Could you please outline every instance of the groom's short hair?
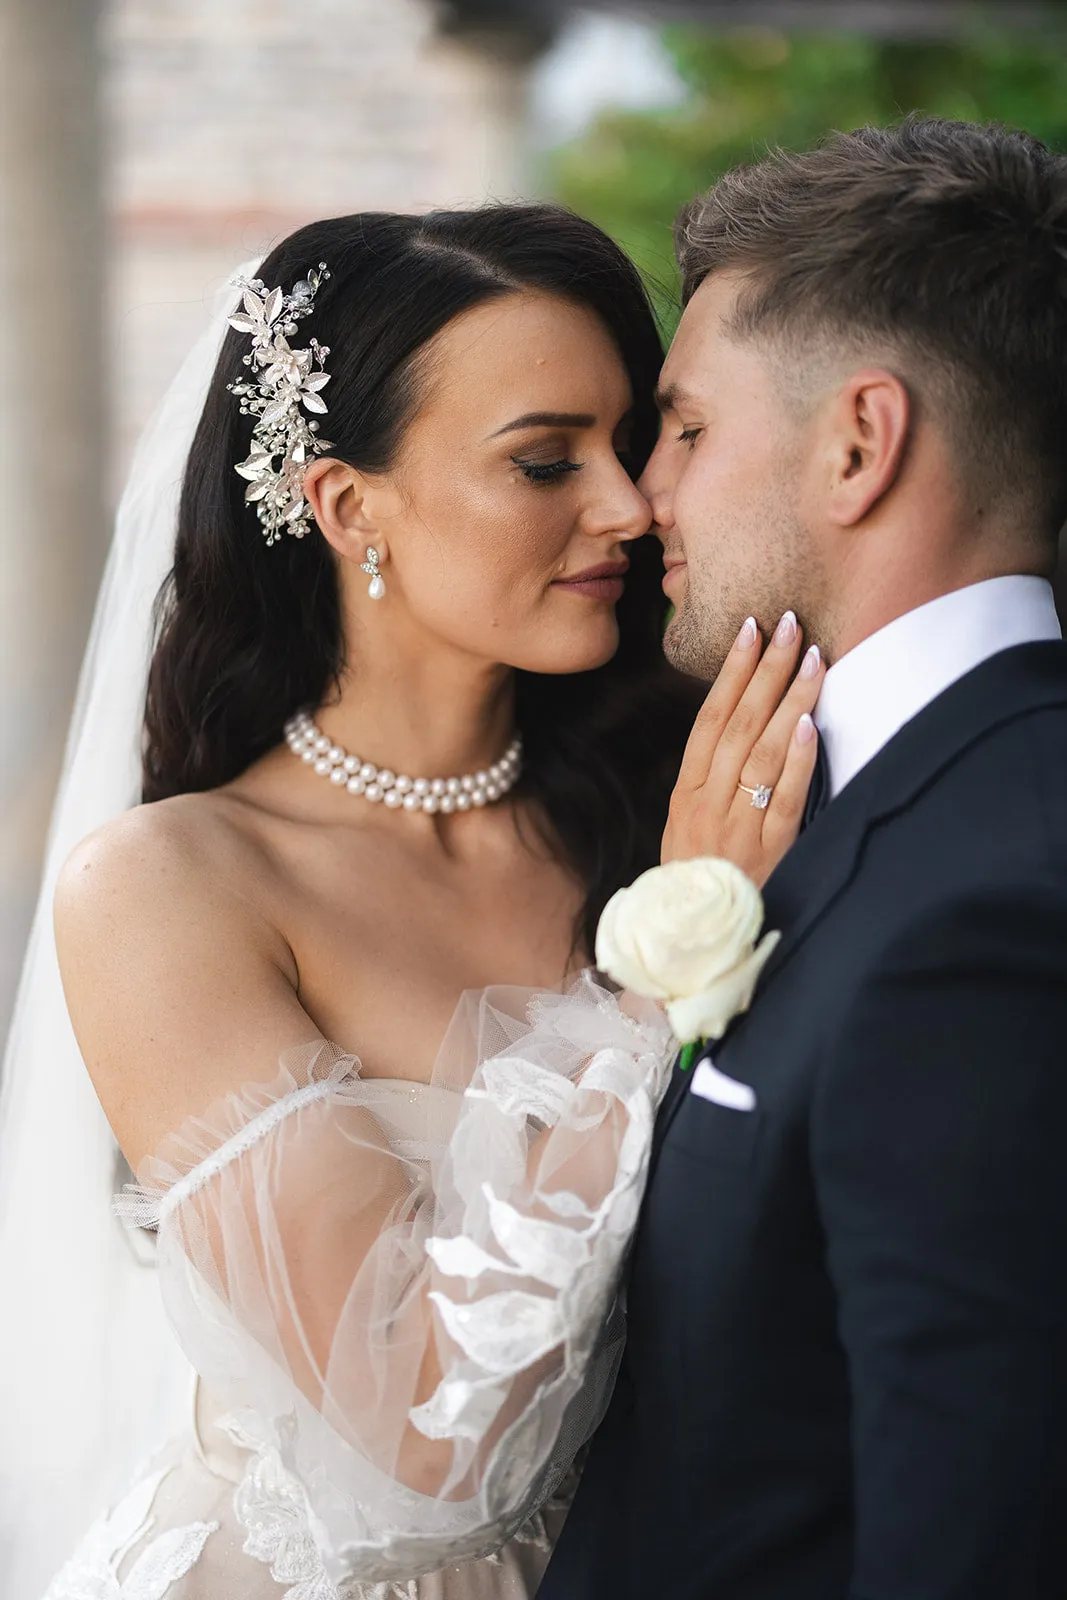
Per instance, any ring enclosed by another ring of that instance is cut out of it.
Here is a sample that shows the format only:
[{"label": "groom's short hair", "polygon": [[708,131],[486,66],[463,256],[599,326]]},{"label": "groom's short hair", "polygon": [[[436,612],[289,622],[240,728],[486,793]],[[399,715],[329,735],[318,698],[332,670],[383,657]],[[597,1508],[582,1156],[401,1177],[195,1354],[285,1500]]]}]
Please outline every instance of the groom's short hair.
[{"label": "groom's short hair", "polygon": [[675,230],[685,301],[714,271],[733,270],[745,275],[729,331],[736,336],[770,338],[797,374],[839,352],[891,360],[917,400],[946,424],[965,482],[984,503],[1009,501],[1053,538],[1067,518],[1067,162],[1030,135],[995,127],[912,116],[895,128],[866,127],[832,137],[803,155],[781,152],[730,172],[682,211]]}]

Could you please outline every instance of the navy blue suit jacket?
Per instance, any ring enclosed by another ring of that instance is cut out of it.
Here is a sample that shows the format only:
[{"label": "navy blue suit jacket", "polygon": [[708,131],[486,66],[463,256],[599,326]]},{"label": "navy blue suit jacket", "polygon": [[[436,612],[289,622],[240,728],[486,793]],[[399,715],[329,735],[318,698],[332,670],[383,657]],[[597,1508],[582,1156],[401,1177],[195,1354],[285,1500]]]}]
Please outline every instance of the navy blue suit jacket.
[{"label": "navy blue suit jacket", "polygon": [[989,659],[911,721],[810,826],[766,887],[767,926],[784,933],[750,1009],[713,1051],[720,1070],[754,1088],[758,1106],[747,1113],[699,1099],[677,1072],[665,1105],[628,1286],[629,1343],[622,1372],[540,1596],[542,1600],[1049,1600],[1067,1595],[1067,645],[1027,644]]}]

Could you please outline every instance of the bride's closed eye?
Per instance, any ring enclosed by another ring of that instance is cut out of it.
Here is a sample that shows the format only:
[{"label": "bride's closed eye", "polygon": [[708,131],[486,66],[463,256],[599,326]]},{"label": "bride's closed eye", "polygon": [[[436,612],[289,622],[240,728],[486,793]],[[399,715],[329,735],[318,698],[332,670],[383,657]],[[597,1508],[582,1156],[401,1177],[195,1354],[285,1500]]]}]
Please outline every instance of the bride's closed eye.
[{"label": "bride's closed eye", "polygon": [[678,442],[685,443],[691,450],[697,438],[703,430],[700,426],[681,430],[677,437]]},{"label": "bride's closed eye", "polygon": [[564,458],[551,462],[532,462],[513,455],[511,459],[529,481],[536,484],[546,484],[557,483],[569,474],[579,472],[583,465]]}]

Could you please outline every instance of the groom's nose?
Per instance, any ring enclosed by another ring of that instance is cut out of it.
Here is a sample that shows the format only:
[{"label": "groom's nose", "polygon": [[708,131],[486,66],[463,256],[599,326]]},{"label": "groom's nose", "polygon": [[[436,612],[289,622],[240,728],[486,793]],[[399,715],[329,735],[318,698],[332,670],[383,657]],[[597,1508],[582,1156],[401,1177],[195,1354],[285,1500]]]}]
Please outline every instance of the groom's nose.
[{"label": "groom's nose", "polygon": [[668,530],[674,527],[673,506],[673,475],[670,470],[667,452],[661,439],[654,449],[640,478],[637,486],[652,510],[653,524],[651,531],[655,533]]}]

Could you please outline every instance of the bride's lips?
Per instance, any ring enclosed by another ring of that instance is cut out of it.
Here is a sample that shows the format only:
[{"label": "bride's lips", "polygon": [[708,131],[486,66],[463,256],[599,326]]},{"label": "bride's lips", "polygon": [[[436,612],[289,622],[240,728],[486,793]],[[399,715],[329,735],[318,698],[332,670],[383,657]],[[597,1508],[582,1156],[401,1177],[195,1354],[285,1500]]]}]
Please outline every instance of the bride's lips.
[{"label": "bride's lips", "polygon": [[602,564],[571,576],[554,580],[553,586],[603,602],[617,603],[621,599],[624,588],[624,577],[630,567],[627,561]]}]

